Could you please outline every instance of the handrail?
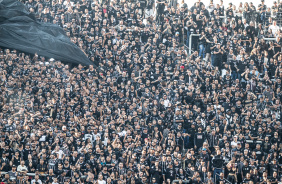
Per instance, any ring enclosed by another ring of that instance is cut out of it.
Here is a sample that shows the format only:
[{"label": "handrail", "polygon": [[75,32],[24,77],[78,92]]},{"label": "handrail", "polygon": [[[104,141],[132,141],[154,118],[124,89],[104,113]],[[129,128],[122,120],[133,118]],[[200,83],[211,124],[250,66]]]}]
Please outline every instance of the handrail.
[{"label": "handrail", "polygon": [[[173,179],[172,184],[174,184],[180,181],[180,180],[174,180]],[[189,183],[189,180],[181,180],[183,183]]]},{"label": "handrail", "polygon": [[[195,36],[200,36],[200,34],[190,34],[189,39],[189,47],[186,46],[185,44],[184,44],[186,48],[188,48],[189,52],[189,57],[191,55],[192,51],[192,37]],[[269,41],[276,41],[276,38],[263,38],[264,40]]]},{"label": "handrail", "polygon": [[[34,173],[26,173],[27,176],[29,176],[33,177],[37,174]],[[0,172],[0,175],[4,175],[9,173],[7,172],[2,172],[4,171]],[[48,174],[38,174],[40,176],[48,176]],[[86,175],[82,175],[81,178],[86,178],[87,176]]]},{"label": "handrail", "polygon": [[[27,176],[35,176],[35,173],[26,173]],[[2,175],[8,174],[8,172],[1,172],[1,176]],[[47,176],[47,174],[38,174],[41,176]]]},{"label": "handrail", "polygon": [[[232,184],[232,182],[231,182],[225,178],[224,177],[224,181],[228,183],[228,184]],[[178,183],[180,180],[174,180],[173,179],[172,184]],[[181,180],[183,183],[188,183],[191,181],[189,180]],[[221,176],[220,175],[216,173],[217,176]],[[215,182],[216,184],[216,178],[214,178]]]},{"label": "handrail", "polygon": [[276,38],[262,38],[266,41],[276,41]]},{"label": "handrail", "polygon": [[191,55],[192,49],[191,51],[192,47],[192,36],[200,36],[200,34],[190,34],[189,39],[189,56]]}]

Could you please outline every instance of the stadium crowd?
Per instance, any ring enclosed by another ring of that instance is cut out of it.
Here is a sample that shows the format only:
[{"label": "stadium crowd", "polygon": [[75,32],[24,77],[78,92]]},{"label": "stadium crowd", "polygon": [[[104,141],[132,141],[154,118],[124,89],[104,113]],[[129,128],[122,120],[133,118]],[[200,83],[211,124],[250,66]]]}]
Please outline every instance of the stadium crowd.
[{"label": "stadium crowd", "polygon": [[[199,0],[190,8],[183,2],[160,0],[100,0],[89,1],[57,0],[25,0],[25,5],[40,21],[53,23],[63,27],[71,40],[81,48],[93,63],[93,66],[72,66],[50,58],[22,53],[12,49],[1,49],[0,57],[1,101],[0,107],[1,147],[0,151],[1,183],[30,184],[135,184],[170,184],[175,180],[179,183],[187,182],[193,184],[208,183],[221,184],[225,183],[262,184],[281,184],[282,144],[281,106],[282,94],[281,88],[282,68],[282,32],[273,18],[279,19],[277,12],[282,11],[282,3],[274,2],[273,7],[268,7],[262,2],[257,8],[251,3],[240,4],[237,8],[231,2],[228,7],[223,7],[223,2],[205,5]],[[191,40],[192,46],[192,55],[187,55],[187,46]],[[189,40],[192,33],[201,36],[194,36]]]}]

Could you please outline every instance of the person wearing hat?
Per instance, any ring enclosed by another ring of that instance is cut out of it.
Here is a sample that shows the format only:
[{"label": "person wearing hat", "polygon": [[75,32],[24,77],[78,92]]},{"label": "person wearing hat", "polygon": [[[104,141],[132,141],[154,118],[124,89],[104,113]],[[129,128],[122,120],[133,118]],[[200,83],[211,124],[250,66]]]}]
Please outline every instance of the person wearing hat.
[{"label": "person wearing hat", "polygon": [[200,154],[200,158],[201,158],[204,163],[205,161],[206,168],[210,168],[210,157],[208,153],[207,147],[206,146],[202,146],[204,147],[200,150],[202,150]]},{"label": "person wearing hat", "polygon": [[9,176],[9,179],[13,181],[15,181],[17,178],[17,172],[16,167],[17,169],[16,165],[12,165],[12,170],[8,172]]}]

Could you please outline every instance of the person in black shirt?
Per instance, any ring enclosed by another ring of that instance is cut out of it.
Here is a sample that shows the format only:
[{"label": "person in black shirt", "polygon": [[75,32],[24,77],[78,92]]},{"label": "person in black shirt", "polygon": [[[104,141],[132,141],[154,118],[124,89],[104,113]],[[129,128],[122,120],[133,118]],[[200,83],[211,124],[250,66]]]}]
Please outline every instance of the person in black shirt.
[{"label": "person in black shirt", "polygon": [[213,52],[214,56],[214,65],[216,68],[217,66],[219,70],[221,70],[222,62],[223,49],[222,49],[220,44],[218,43],[215,48]]},{"label": "person in black shirt", "polygon": [[264,2],[264,0],[261,0],[261,4],[258,5],[258,9],[260,14],[260,20],[263,25],[265,24],[266,18],[266,10],[267,8]]},{"label": "person in black shirt", "polygon": [[[194,36],[196,35],[192,36],[192,47],[195,52],[198,48],[198,44],[199,36]],[[190,34],[200,34],[198,26],[196,22],[193,22],[193,24],[190,29]]]},{"label": "person in black shirt", "polygon": [[206,139],[205,135],[206,134],[202,133],[202,128],[200,127],[199,126],[198,131],[194,136],[194,148],[198,150],[199,149],[203,146],[203,144]]},{"label": "person in black shirt", "polygon": [[252,40],[250,35],[248,35],[246,30],[243,31],[243,36],[242,34],[240,38],[241,44],[245,50],[246,52],[250,52],[250,48],[249,47]]},{"label": "person in black shirt", "polygon": [[276,184],[278,184],[279,180],[280,182],[277,172],[273,172],[273,174],[270,178],[270,182]]},{"label": "person in black shirt", "polygon": [[[249,177],[250,180],[250,171],[251,169],[249,165],[248,166],[248,161],[246,160],[245,159],[244,164],[242,168],[242,178],[248,178]],[[248,179],[246,180],[250,181]]]},{"label": "person in black shirt", "polygon": [[220,184],[224,183],[225,179],[224,177],[224,173],[222,171],[219,175],[219,177],[217,181],[216,179],[216,184]]},{"label": "person in black shirt", "polygon": [[[74,45],[79,47],[94,65],[87,66],[68,64],[42,54],[43,47],[37,51],[41,53],[24,53],[14,50],[0,48],[0,126],[3,130],[0,145],[1,167],[2,171],[10,171],[13,165],[24,160],[29,172],[39,174],[35,167],[49,175],[45,178],[41,176],[42,183],[56,182],[84,182],[88,184],[97,182],[98,177],[102,177],[98,182],[120,183],[162,183],[165,178],[170,180],[192,178],[190,183],[209,183],[205,180],[207,171],[220,173],[224,164],[230,162],[225,172],[215,183],[240,182],[250,173],[253,183],[267,171],[270,181],[282,162],[279,146],[281,142],[281,100],[282,56],[280,52],[281,38],[269,43],[263,39],[271,35],[267,29],[273,21],[271,17],[266,26],[256,21],[253,26],[250,10],[256,8],[251,5],[244,10],[243,5],[236,10],[231,3],[226,12],[227,21],[223,23],[219,16],[225,14],[223,4],[214,5],[212,1],[207,11],[203,2],[197,1],[190,11],[183,1],[178,7],[175,0],[168,6],[165,0],[115,1],[104,0],[95,2],[66,0],[65,2],[27,0],[26,6],[39,22],[52,22],[63,29]],[[259,9],[259,20],[266,7],[263,2]],[[191,40],[193,55],[183,44],[185,40],[188,48]],[[242,20],[235,12],[243,13],[248,20]],[[14,0],[2,0],[0,4],[1,11],[5,2]],[[194,35],[189,41],[189,34],[200,34],[200,38]],[[155,3],[159,4],[154,15]],[[51,29],[54,35],[58,29]],[[183,151],[187,153],[182,161]],[[207,60],[202,58],[207,52]],[[171,177],[163,178],[160,174]],[[258,164],[259,173],[255,170]],[[83,179],[88,174],[87,181]]]},{"label": "person in black shirt", "polygon": [[167,181],[169,179],[171,181],[173,181],[175,178],[175,174],[176,174],[174,169],[172,163],[169,163],[167,170],[166,168],[166,173],[164,177],[165,177],[165,181]]},{"label": "person in black shirt", "polygon": [[252,174],[248,173],[247,172],[246,177],[243,181],[243,184],[246,184],[250,182],[251,180],[252,182],[251,175]]},{"label": "person in black shirt", "polygon": [[158,161],[157,160],[151,168],[151,177],[157,179],[155,180],[160,181],[161,177],[161,164],[160,166]]},{"label": "person in black shirt", "polygon": [[223,171],[222,167],[223,168],[224,161],[222,156],[221,155],[221,151],[219,150],[217,150],[216,154],[212,159],[212,166],[213,174],[213,178],[218,178],[217,173],[218,175]]},{"label": "person in black shirt", "polygon": [[164,19],[163,13],[164,13],[165,6],[167,6],[167,4],[166,0],[158,0],[156,1],[157,5],[157,15],[156,19],[158,22],[162,22]]}]

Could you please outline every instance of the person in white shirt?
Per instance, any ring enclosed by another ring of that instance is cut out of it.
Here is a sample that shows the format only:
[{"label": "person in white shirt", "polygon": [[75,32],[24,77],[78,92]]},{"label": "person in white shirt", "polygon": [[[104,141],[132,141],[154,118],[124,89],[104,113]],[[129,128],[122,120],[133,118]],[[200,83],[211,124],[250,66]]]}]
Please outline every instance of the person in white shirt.
[{"label": "person in white shirt", "polygon": [[32,181],[31,179],[31,184],[37,184],[35,183],[42,184],[42,182],[39,178],[39,176],[40,175],[36,174],[34,179]]},{"label": "person in white shirt", "polygon": [[17,171],[20,172],[26,172],[28,170],[26,166],[25,165],[25,161],[21,161],[19,166],[17,167]]},{"label": "person in white shirt", "polygon": [[60,151],[60,146],[56,146],[54,151],[52,151],[52,155],[53,153],[57,154],[57,158],[59,159],[63,159],[64,157],[65,156],[63,151],[61,149]]},{"label": "person in white shirt", "polygon": [[164,106],[167,107],[168,107],[168,106],[170,102],[167,98],[167,95],[164,95]]},{"label": "person in white shirt", "polygon": [[70,1],[71,0],[66,0],[66,2],[65,0],[63,4],[66,8],[67,9],[69,7],[73,7],[74,6],[74,2]]},{"label": "person in white shirt", "polygon": [[206,8],[208,9],[209,13],[213,12],[213,11],[215,8],[215,6],[212,0],[210,2],[210,3]]},{"label": "person in white shirt", "polygon": [[269,29],[271,29],[273,34],[276,36],[278,35],[276,35],[278,30],[279,30],[279,26],[277,26],[277,22],[275,21],[273,21],[273,23],[270,27],[269,25]]},{"label": "person in white shirt", "polygon": [[232,148],[236,148],[238,141],[237,140],[237,136],[234,136],[234,140],[231,142],[231,146]]},{"label": "person in white shirt", "polygon": [[54,178],[52,184],[60,184],[57,182],[57,178]]},{"label": "person in white shirt", "polygon": [[97,182],[99,183],[97,184],[106,184],[106,182],[107,181],[103,180],[103,178],[102,174],[99,174]]}]

